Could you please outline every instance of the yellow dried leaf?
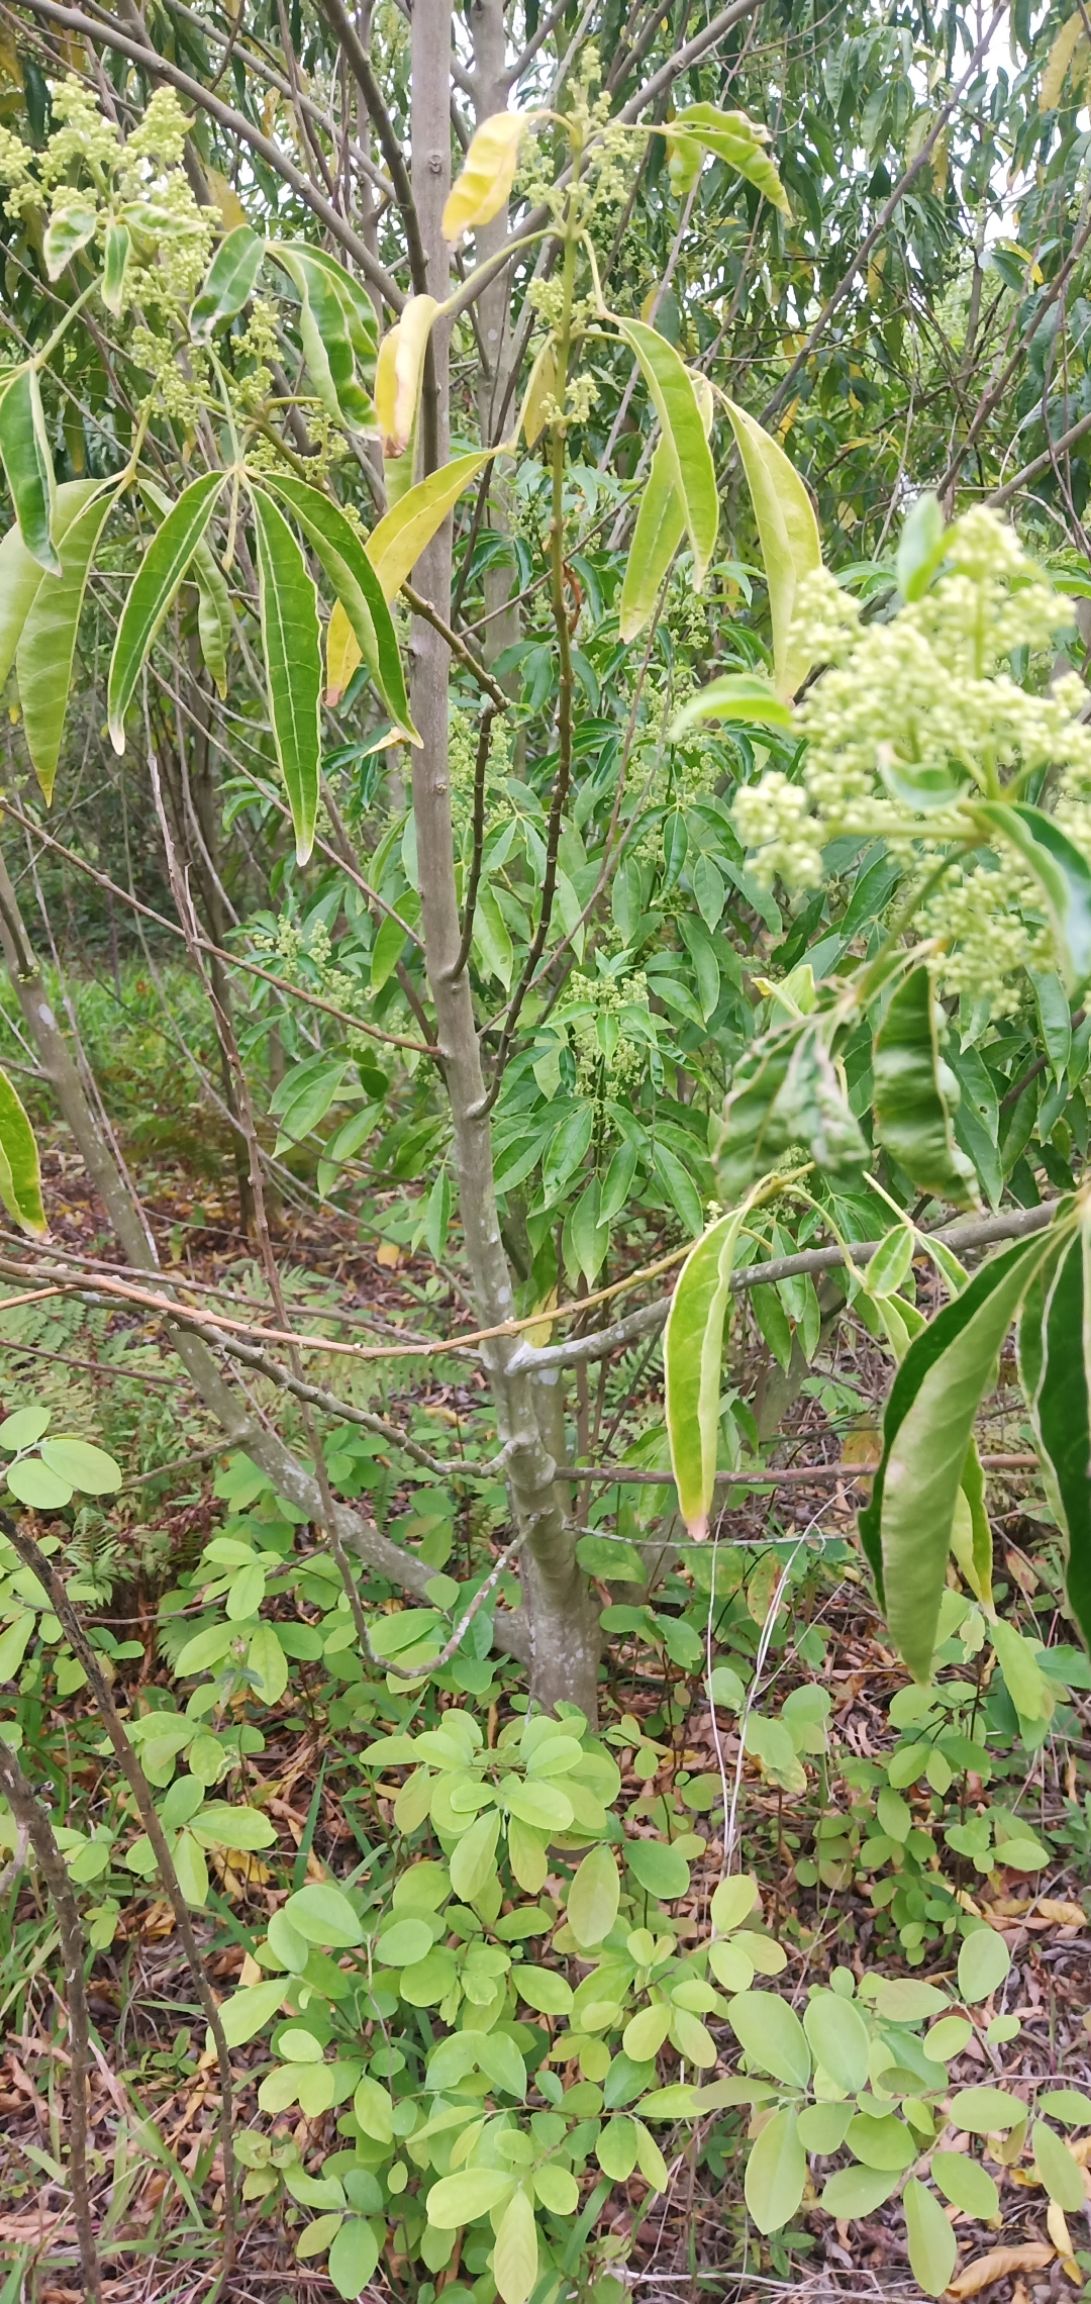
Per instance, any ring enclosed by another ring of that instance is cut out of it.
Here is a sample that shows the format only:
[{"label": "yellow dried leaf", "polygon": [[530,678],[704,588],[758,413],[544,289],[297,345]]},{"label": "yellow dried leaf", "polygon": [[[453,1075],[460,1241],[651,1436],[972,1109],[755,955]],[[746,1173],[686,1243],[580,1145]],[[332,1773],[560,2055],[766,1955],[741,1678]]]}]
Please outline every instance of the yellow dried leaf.
[{"label": "yellow dried leaf", "polygon": [[1057,2254],[1063,2260],[1072,2256],[1072,2242],[1065,2214],[1056,2201],[1050,2200],[1046,2212],[1046,2227]]},{"label": "yellow dried leaf", "polygon": [[246,212],[234,189],[226,177],[213,167],[205,166],[205,174],[212,200],[221,217],[226,232],[248,223]]},{"label": "yellow dried leaf", "polygon": [[877,1428],[869,1426],[862,1426],[848,1431],[845,1436],[842,1451],[842,1458],[845,1463],[860,1466],[872,1466],[878,1463],[881,1453],[881,1441]]},{"label": "yellow dried leaf", "polygon": [[5,31],[0,33],[0,78],[11,83],[22,92],[23,78],[15,43],[10,34]]},{"label": "yellow dried leaf", "polygon": [[333,707],[340,701],[361,660],[362,653],[353,628],[340,601],[335,601],[326,634],[326,704]]},{"label": "yellow dried leaf", "polygon": [[[1069,71],[1085,38],[1085,22],[1082,10],[1077,8],[1061,27],[1053,42],[1042,77],[1039,101],[1041,111],[1054,110],[1059,105]],[[1081,81],[1087,71],[1085,58],[1077,76]]]},{"label": "yellow dried leaf", "polygon": [[390,329],[380,345],[376,368],[374,396],[377,419],[383,436],[383,457],[394,458],[404,455],[412,437],[419,402],[427,346],[438,307],[435,298],[427,295],[410,297],[397,323]]},{"label": "yellow dried leaf", "polygon": [[1056,1925],[1084,1929],[1088,1928],[1088,1918],[1082,1906],[1074,1902],[1048,1897],[1038,1898],[1035,1909],[1038,1915]]},{"label": "yellow dried leaf", "polygon": [[447,199],[442,218],[443,237],[451,244],[467,231],[494,220],[508,200],[514,181],[521,138],[528,124],[528,115],[505,111],[488,117],[473,135],[462,170]]},{"label": "yellow dried leaf", "polygon": [[396,1269],[402,1259],[402,1250],[398,1243],[383,1241],[378,1247],[376,1253],[376,1261],[382,1268]]},{"label": "yellow dried leaf", "polygon": [[1012,2279],[1021,2273],[1042,2270],[1052,2261],[1053,2251],[1042,2242],[996,2248],[967,2265],[950,2284],[946,2296],[962,2304],[962,2300],[974,2297],[999,2281]]},{"label": "yellow dried leaf", "polygon": [[[534,1327],[526,1332],[528,1342],[535,1348],[543,1347],[549,1342],[552,1331],[553,1321],[547,1317],[536,1323]],[[554,1285],[537,1309],[548,1315],[556,1305],[558,1300],[558,1291]]]}]

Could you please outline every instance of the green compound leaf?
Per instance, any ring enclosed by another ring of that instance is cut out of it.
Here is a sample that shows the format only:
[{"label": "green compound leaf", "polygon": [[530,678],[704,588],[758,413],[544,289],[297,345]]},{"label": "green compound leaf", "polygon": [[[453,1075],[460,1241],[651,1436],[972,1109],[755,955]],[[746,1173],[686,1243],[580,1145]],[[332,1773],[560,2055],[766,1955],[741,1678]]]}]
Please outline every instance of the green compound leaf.
[{"label": "green compound leaf", "polygon": [[1086,1219],[1054,1269],[1043,1271],[1028,1295],[1018,1332],[1018,1361],[1045,1482],[1064,1542],[1066,1604],[1085,1644],[1091,1648],[1091,1483],[1087,1477],[1091,1451],[1091,1238]]},{"label": "green compound leaf", "polygon": [[215,253],[202,286],[191,308],[189,322],[191,335],[206,339],[223,322],[236,316],[252,294],[265,252],[265,242],[244,223],[229,232]]},{"label": "green compound leaf", "polygon": [[[372,305],[345,269],[332,257],[317,248],[299,243],[270,243],[268,252],[292,279],[300,295],[300,334],[304,357],[315,393],[331,415],[350,428],[368,429],[374,426],[375,413],[370,391],[377,346],[376,322]],[[359,360],[370,383],[366,390],[356,372]]]},{"label": "green compound leaf", "polygon": [[38,1152],[33,1130],[20,1098],[6,1073],[0,1070],[0,1200],[16,1223],[30,1233],[43,1234],[47,1228],[42,1198]]},{"label": "green compound leaf", "polygon": [[639,365],[657,413],[671,473],[694,556],[694,585],[700,589],[715,547],[719,523],[719,506],[714,462],[706,431],[705,415],[695,379],[671,345],[646,323],[634,319],[614,322],[623,341],[630,347]]},{"label": "green compound leaf", "polygon": [[413,725],[397,640],[387,601],[363,543],[340,507],[316,488],[279,474],[270,484],[291,509],[317,555],[328,580],[343,607],[372,678],[394,726],[413,745],[421,741]]},{"label": "green compound leaf", "polygon": [[1049,917],[1061,972],[1071,999],[1078,997],[1091,976],[1091,869],[1085,857],[1056,822],[1041,809],[1025,803],[986,802],[975,807],[975,817],[1016,850],[1037,883]]},{"label": "green compound leaf", "polygon": [[109,670],[107,696],[109,733],[116,753],[124,753],[124,719],[148,654],[203,539],[226,479],[223,473],[212,471],[196,479],[173,504],[148,546],[128,594],[118,628]]},{"label": "green compound leaf", "polygon": [[725,1323],[730,1299],[730,1281],[741,1226],[747,1210],[746,1205],[714,1223],[690,1252],[683,1265],[673,1295],[664,1333],[665,1409],[672,1470],[677,1488],[679,1511],[691,1536],[706,1538],[716,1474]]},{"label": "green compound leaf", "polygon": [[777,693],[784,702],[791,701],[810,668],[810,660],[790,635],[800,581],[823,565],[816,515],[807,488],[778,443],[744,410],[729,399],[725,403],[752,500],[769,594]]},{"label": "green compound leaf", "polygon": [[291,810],[298,863],[305,864],[311,852],[317,816],[321,757],[320,710],[322,667],[317,591],[296,538],[271,498],[255,487],[252,492],[258,560],[260,616],[269,706],[274,743]]},{"label": "green compound leaf", "polygon": [[1058,1242],[1048,1235],[1013,1244],[988,1261],[961,1292],[912,1340],[895,1378],[885,1411],[883,1452],[868,1505],[860,1516],[860,1534],[896,1646],[915,1677],[924,1680],[929,1673],[957,1501],[978,1404],[992,1384],[1004,1336],[1038,1268],[1057,1253]]},{"label": "green compound leaf", "polygon": [[959,1085],[940,1053],[936,1000],[929,970],[919,966],[908,975],[893,994],[874,1038],[873,1057],[875,1135],[917,1189],[963,1206],[977,1201],[974,1166],[954,1141],[953,1114],[959,1099]]},{"label": "green compound leaf", "polygon": [[61,565],[52,534],[55,492],[53,470],[37,374],[33,365],[21,369],[0,391],[0,458],[15,511],[19,532],[26,550],[44,571],[57,576]]}]

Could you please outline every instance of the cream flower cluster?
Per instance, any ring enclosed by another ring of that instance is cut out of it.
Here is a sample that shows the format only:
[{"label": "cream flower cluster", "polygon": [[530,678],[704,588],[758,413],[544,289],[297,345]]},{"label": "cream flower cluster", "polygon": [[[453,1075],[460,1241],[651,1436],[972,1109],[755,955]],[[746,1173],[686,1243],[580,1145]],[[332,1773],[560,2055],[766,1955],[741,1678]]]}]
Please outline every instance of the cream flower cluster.
[{"label": "cream flower cluster", "polygon": [[[925,874],[950,859],[927,903],[926,925],[948,949],[941,968],[948,987],[996,994],[1026,962],[1049,957],[1032,887],[1007,852],[999,872],[980,859],[983,837],[970,812],[975,801],[1031,798],[1047,806],[1077,845],[1091,852],[1091,729],[1082,722],[1089,695],[1078,675],[1066,674],[1047,687],[1052,641],[1073,619],[1073,610],[1024,551],[1011,527],[983,507],[967,513],[946,534],[942,567],[930,589],[885,622],[864,623],[859,606],[822,570],[800,585],[794,635],[813,661],[826,666],[802,701],[795,722],[804,747],[796,779],[774,770],[737,794],[733,813],[757,874],[799,888],[819,886],[829,877],[824,854],[834,837],[877,838]],[[1030,669],[1025,687],[1012,671],[1017,655]]]}]

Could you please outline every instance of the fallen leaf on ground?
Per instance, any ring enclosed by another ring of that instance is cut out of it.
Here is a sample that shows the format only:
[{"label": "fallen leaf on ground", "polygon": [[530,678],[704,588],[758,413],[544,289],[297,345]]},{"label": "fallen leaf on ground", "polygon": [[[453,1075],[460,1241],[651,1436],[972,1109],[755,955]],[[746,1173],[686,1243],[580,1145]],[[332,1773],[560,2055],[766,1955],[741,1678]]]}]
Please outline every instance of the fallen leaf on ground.
[{"label": "fallen leaf on ground", "polygon": [[960,2300],[976,2296],[1000,2280],[1012,2278],[1021,2273],[1041,2270],[1051,2263],[1055,2251],[1045,2243],[1031,2243],[994,2249],[967,2265],[946,2290],[947,2297]]}]

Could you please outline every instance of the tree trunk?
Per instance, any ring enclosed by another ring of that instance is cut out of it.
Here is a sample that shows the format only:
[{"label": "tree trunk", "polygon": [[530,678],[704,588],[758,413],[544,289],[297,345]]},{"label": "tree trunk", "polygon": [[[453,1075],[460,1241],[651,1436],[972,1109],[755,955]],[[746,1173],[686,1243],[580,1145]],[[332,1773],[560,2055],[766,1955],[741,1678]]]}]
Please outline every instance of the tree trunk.
[{"label": "tree trunk", "polygon": [[[485,1082],[468,974],[458,966],[461,940],[448,776],[449,658],[445,642],[428,622],[414,621],[411,707],[423,744],[414,754],[413,789],[427,971],[436,1013],[437,1037],[452,1114],[462,1224],[476,1307],[483,1328],[507,1322],[515,1313],[512,1279],[498,1221]],[[523,1540],[520,1564],[529,1634],[532,1694],[547,1707],[568,1700],[595,1717],[598,1644],[593,1596],[578,1563],[551,1446],[557,1391],[515,1365],[517,1339],[500,1339],[483,1348],[492,1384],[516,1531]],[[441,301],[448,291],[449,265],[440,225],[450,170],[451,0],[417,0],[412,19],[412,183],[432,295]],[[448,454],[448,330],[437,327],[432,337],[421,412],[425,472],[439,467]],[[448,521],[418,562],[414,580],[419,592],[448,620],[451,600],[452,532]]]}]

